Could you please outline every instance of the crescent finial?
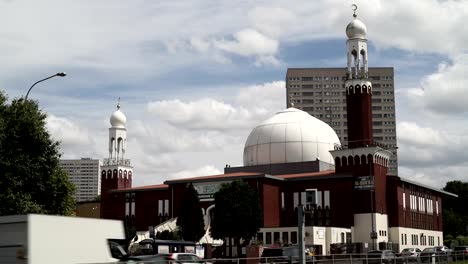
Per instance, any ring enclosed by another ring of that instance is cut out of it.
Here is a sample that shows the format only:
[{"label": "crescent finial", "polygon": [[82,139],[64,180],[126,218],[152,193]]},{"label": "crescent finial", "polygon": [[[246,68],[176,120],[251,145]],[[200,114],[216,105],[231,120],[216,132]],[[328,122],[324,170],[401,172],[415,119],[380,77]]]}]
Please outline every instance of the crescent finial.
[{"label": "crescent finial", "polygon": [[356,12],[357,8],[358,8],[356,4],[352,4],[353,17],[357,17]]}]

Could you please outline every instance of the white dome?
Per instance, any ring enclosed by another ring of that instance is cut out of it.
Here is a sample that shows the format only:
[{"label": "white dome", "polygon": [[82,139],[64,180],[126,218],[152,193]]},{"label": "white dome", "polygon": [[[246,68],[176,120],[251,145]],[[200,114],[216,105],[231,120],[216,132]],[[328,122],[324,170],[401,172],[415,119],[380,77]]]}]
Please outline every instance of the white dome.
[{"label": "white dome", "polygon": [[346,34],[349,40],[350,39],[358,38],[362,39],[366,39],[367,31],[367,29],[364,23],[358,19],[356,18],[355,18],[347,25],[346,30]]},{"label": "white dome", "polygon": [[116,127],[125,128],[126,122],[127,120],[125,115],[121,112],[119,108],[111,115],[110,120],[112,127]]},{"label": "white dome", "polygon": [[330,164],[334,164],[333,156],[328,152],[334,149],[335,144],[341,144],[336,133],[329,125],[301,110],[294,108],[289,108],[279,112],[253,129],[248,138],[244,148],[244,166],[313,161],[319,159]]}]

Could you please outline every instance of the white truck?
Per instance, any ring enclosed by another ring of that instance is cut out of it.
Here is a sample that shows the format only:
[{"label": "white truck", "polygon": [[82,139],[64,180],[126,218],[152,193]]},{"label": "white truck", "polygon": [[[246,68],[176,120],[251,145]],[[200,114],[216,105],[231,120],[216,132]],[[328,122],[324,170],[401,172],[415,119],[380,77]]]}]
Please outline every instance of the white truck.
[{"label": "white truck", "polygon": [[28,215],[0,216],[0,263],[5,264],[46,264],[89,263],[99,263],[114,262],[119,260],[112,258],[111,253],[109,248],[108,239],[125,239],[123,223],[121,221],[85,218],[30,214]]}]

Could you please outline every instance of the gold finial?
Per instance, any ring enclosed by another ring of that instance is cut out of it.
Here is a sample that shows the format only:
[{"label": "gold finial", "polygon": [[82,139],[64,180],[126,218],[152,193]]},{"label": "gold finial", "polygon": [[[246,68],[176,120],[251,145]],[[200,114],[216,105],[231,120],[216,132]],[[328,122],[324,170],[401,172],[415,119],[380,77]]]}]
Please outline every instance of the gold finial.
[{"label": "gold finial", "polygon": [[357,8],[358,8],[356,4],[352,4],[353,17],[356,18],[357,17],[356,12]]},{"label": "gold finial", "polygon": [[120,97],[118,97],[118,101],[117,108],[119,110],[121,106],[120,105]]}]

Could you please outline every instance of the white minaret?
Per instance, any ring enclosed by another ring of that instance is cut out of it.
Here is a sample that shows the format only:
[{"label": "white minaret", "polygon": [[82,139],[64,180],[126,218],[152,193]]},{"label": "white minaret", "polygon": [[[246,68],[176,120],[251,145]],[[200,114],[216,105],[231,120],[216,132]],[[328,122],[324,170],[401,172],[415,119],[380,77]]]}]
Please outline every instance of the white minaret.
[{"label": "white minaret", "polygon": [[[132,188],[132,183],[133,169],[130,160],[125,157],[127,137],[126,121],[126,117],[120,109],[120,97],[116,112],[111,113],[110,122],[111,126],[109,129],[109,157],[104,159],[101,168],[101,217],[109,219],[120,219],[115,214],[114,206],[112,207],[113,201],[110,197],[109,191],[111,190]],[[125,208],[126,224],[132,224],[135,212],[134,195],[126,194],[126,204]]]},{"label": "white minaret", "polygon": [[353,15],[354,19],[347,25],[346,30],[346,34],[348,38],[347,43],[347,69],[348,79],[353,79],[368,78],[368,71],[367,48],[367,38],[366,40],[367,29],[364,23],[358,19],[356,13],[357,6],[353,4],[353,9],[354,13]]},{"label": "white minaret", "polygon": [[109,129],[109,159],[114,159],[112,160],[120,161],[125,159],[125,151],[126,147],[127,131],[125,126],[127,121],[125,116],[120,109],[120,101],[117,105],[117,110],[111,115],[110,120],[111,126]]}]

